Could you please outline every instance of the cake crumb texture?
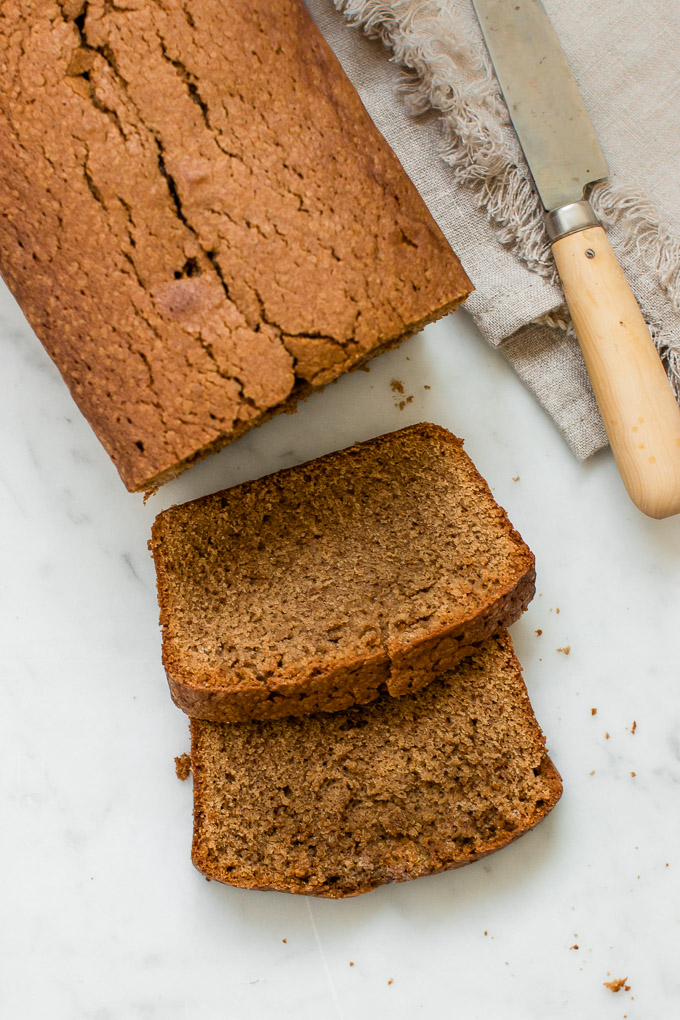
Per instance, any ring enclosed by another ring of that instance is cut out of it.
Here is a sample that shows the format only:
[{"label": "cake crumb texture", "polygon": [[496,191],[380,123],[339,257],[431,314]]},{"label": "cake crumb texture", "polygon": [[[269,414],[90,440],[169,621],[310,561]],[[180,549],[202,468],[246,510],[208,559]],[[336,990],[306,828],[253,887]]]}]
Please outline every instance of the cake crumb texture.
[{"label": "cake crumb texture", "polygon": [[186,781],[189,777],[191,773],[191,756],[187,753],[183,753],[182,755],[174,757],[176,776],[182,781]]},{"label": "cake crumb texture", "polygon": [[469,653],[475,645],[519,617],[534,593],[534,558],[462,449],[462,442],[440,427],[423,422],[296,467],[163,511],[153,525],[151,547],[156,566],[165,667],[174,701],[190,716],[218,721],[235,721],[341,709],[376,698],[385,688],[395,697],[419,688]]},{"label": "cake crumb texture", "polygon": [[0,21],[0,271],[130,490],[152,490],[188,465],[268,417],[456,306],[472,290],[466,275],[393,153],[373,125],[342,69],[300,0],[243,0],[198,4],[183,0],[2,0]]},{"label": "cake crumb texture", "polygon": [[622,990],[630,991],[630,986],[626,984],[627,977],[616,979],[602,983],[604,986],[614,993],[616,993]]},{"label": "cake crumb texture", "polygon": [[402,881],[467,864],[508,844],[543,819],[561,795],[561,780],[546,751],[507,631],[486,641],[472,656],[416,694],[397,699],[384,695],[376,702],[334,714],[263,722],[223,724],[192,720],[192,765],[194,781],[193,863],[206,875],[228,884],[337,898],[362,893],[388,882]]}]

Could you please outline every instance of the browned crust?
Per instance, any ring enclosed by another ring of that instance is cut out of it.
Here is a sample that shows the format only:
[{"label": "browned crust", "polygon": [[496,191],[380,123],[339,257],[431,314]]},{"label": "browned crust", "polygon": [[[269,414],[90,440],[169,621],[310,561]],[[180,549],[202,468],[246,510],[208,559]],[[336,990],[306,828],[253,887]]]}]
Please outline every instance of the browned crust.
[{"label": "browned crust", "polygon": [[[101,0],[4,0],[0,17],[0,46],[6,58],[0,67],[0,271],[130,491],[152,490],[254,426],[451,310],[472,291],[470,282],[411,182],[377,130],[304,6],[295,0],[237,0],[229,5],[113,5]],[[253,47],[260,59],[241,59]]]},{"label": "browned crust", "polygon": [[533,815],[525,826],[512,832],[504,832],[496,839],[478,845],[475,850],[464,854],[454,860],[443,856],[438,862],[415,868],[405,861],[403,870],[391,868],[390,872],[358,884],[352,891],[340,890],[334,885],[315,884],[308,881],[296,882],[288,877],[275,874],[263,874],[257,877],[226,875],[217,860],[213,859],[203,842],[201,802],[203,796],[204,764],[198,749],[200,721],[191,719],[191,756],[194,787],[194,831],[192,843],[192,861],[197,869],[211,879],[242,888],[281,892],[335,899],[346,898],[363,894],[385,884],[401,882],[458,868],[479,860],[505,847],[530,831],[545,818],[560,799],[563,789],[561,776],[545,749],[545,740],[533,713],[522,674],[521,666],[515,655],[509,634],[502,632],[496,636],[499,645],[509,653],[508,666],[516,673],[516,683],[523,693],[527,711],[531,714],[536,744],[543,752],[538,769],[548,788],[549,795],[536,804]]},{"label": "browned crust", "polygon": [[[297,380],[294,388],[289,397],[277,406],[266,411],[255,421],[248,423],[243,423],[228,434],[222,434],[205,446],[197,450],[184,460],[158,475],[138,484],[134,491],[142,491],[151,496],[163,485],[174,479],[184,471],[214,453],[233,443],[252,428],[262,424],[281,413],[289,414],[295,412],[299,403],[325,388],[326,383],[314,386],[307,382]],[[374,348],[349,363],[346,372],[350,373],[360,369],[376,356],[397,348],[405,341],[419,333],[428,325],[439,320],[457,309],[469,295],[453,300],[411,326],[398,336],[377,344]]]},{"label": "browned crust", "polygon": [[[166,637],[170,622],[169,592],[165,574],[163,531],[168,511],[163,511],[153,523],[150,546],[156,565],[160,623],[163,633],[163,661],[174,703],[192,717],[221,722],[235,722],[253,719],[270,719],[321,711],[332,712],[368,702],[386,690],[395,697],[423,687],[440,672],[453,666],[483,640],[516,621],[529,604],[535,592],[535,568],[533,555],[504,513],[504,526],[508,537],[516,544],[522,566],[516,577],[481,610],[464,620],[441,628],[417,641],[385,648],[369,659],[350,660],[332,669],[321,670],[310,664],[309,673],[249,684],[240,681],[237,686],[226,688],[224,679],[208,672],[198,675],[187,671],[181,659]],[[457,451],[462,451],[462,441],[440,426],[430,423],[419,423],[398,431],[395,436],[416,432],[442,439]],[[371,446],[385,438],[381,436],[330,455],[336,457],[348,455],[358,446]],[[467,458],[478,482],[493,500],[488,485]],[[306,464],[276,472],[281,477],[296,472]],[[194,506],[199,507],[213,498],[214,494],[193,501]],[[257,486],[257,479],[236,488]]]}]

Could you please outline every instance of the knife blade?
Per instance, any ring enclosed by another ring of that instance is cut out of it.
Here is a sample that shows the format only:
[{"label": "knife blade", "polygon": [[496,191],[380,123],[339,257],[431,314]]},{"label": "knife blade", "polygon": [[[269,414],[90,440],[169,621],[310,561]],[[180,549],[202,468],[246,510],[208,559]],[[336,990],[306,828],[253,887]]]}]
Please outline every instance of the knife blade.
[{"label": "knife blade", "polygon": [[584,194],[587,186],[610,175],[595,131],[553,27],[539,0],[472,0],[506,104],[546,213],[546,227],[574,326],[618,469],[632,501],[646,514],[660,519],[680,512],[680,409],[637,303],[599,221]]}]

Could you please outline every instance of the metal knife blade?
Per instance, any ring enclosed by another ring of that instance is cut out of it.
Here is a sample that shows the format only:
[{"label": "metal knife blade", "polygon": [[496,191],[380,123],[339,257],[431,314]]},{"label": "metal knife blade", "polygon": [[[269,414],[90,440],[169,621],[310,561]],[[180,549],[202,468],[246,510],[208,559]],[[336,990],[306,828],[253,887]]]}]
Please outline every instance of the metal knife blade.
[{"label": "metal knife blade", "polygon": [[486,44],[514,126],[544,206],[548,211],[582,200],[585,185],[608,176],[609,170],[590,119],[554,30],[540,0],[473,0]]}]

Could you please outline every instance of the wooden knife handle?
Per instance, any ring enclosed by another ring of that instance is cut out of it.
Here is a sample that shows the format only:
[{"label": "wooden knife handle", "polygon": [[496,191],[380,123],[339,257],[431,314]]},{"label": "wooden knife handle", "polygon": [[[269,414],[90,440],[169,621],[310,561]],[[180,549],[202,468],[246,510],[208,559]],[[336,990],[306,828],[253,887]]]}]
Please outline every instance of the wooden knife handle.
[{"label": "wooden knife handle", "polygon": [[653,518],[664,518],[680,512],[680,410],[638,305],[602,228],[597,225],[555,240],[553,251],[569,308],[595,395],[620,474],[631,499],[642,512]]}]

